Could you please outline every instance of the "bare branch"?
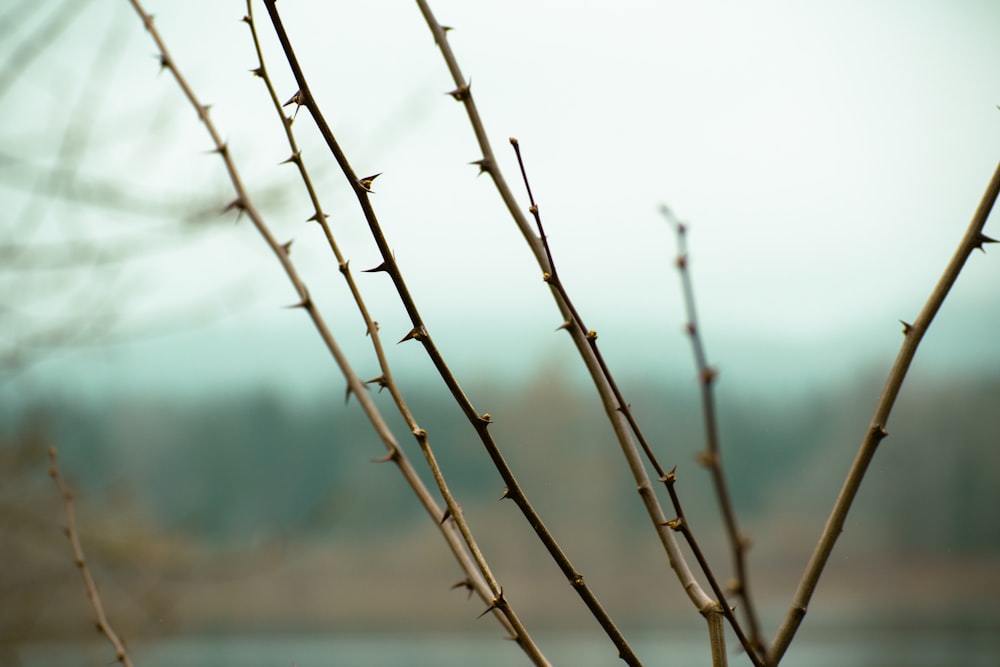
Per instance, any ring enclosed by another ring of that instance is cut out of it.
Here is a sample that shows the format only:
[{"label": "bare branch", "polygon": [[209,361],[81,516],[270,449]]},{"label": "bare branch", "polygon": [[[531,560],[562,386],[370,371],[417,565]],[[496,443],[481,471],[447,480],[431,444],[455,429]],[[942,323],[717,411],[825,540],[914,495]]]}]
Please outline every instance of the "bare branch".
[{"label": "bare branch", "polygon": [[844,525],[851,506],[879,443],[888,435],[887,422],[901,387],[921,341],[972,252],[992,240],[983,234],[983,229],[1000,191],[1000,165],[999,163],[959,245],[918,316],[911,325],[904,325],[904,340],[889,374],[871,421],[859,449],[793,598],[792,604],[770,647],[768,658],[768,665],[778,665],[804,617],[815,588]]},{"label": "bare branch", "polygon": [[75,563],[83,579],[88,599],[97,619],[97,628],[109,641],[115,652],[116,660],[126,667],[132,667],[133,663],[129,657],[124,644],[108,620],[95,582],[87,564],[76,526],[73,494],[64,480],[58,466],[57,451],[55,447],[51,447],[48,451],[50,462],[49,472],[63,501],[66,520],[66,534],[71,544]]}]

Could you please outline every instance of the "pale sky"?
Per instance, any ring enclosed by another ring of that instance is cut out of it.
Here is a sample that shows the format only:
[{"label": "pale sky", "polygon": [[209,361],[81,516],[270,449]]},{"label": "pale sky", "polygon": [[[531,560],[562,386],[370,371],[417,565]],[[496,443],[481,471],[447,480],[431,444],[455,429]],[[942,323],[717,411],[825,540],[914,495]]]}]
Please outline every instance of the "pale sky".
[{"label": "pale sky", "polygon": [[[656,210],[664,202],[689,224],[692,264],[710,355],[733,375],[815,359],[838,368],[890,362],[900,341],[898,319],[914,318],[967,225],[1000,156],[1000,4],[992,2],[526,2],[463,2],[433,1],[476,98],[508,179],[522,193],[507,137],[519,137],[559,271],[588,323],[623,365],[690,369],[670,230]],[[3,198],[8,201],[4,242],[21,244],[92,238],[132,239],[166,247],[92,276],[66,271],[3,280],[7,338],[16,340],[46,319],[71,311],[113,312],[113,332],[141,332],[143,343],[60,354],[16,380],[31,383],[75,373],[154,386],[192,368],[253,382],[288,376],[283,355],[303,355],[301,369],[314,368],[322,353],[304,316],[281,310],[295,295],[249,224],[225,217],[209,232],[179,241],[168,232],[175,222],[30,195],[39,169],[24,177],[26,164],[55,165],[68,119],[86,120],[92,132],[76,173],[82,177],[110,181],[147,200],[225,202],[233,198],[207,136],[169,75],[158,73],[154,47],[127,2],[91,2],[9,85],[0,102]],[[443,93],[454,87],[415,3],[395,1],[319,3],[285,0],[278,4],[315,92],[357,173],[384,172],[374,186],[376,210],[432,332],[469,372],[496,371],[557,355],[574,364],[568,343],[551,333],[560,320],[525,246],[488,180],[466,164],[480,157],[461,106]],[[256,63],[241,1],[148,3],[179,66],[213,114],[253,192],[278,191],[285,203],[266,207],[278,237],[295,239],[294,256],[346,347],[364,351],[363,329],[315,225],[301,222],[312,213],[291,167],[277,166],[289,153],[262,84],[247,73]],[[962,353],[981,367],[1000,368],[994,336],[1000,297],[1000,247],[975,257],[942,315],[941,360]],[[358,208],[304,111],[294,123],[341,244],[355,271],[380,263]],[[359,277],[388,341],[398,340],[410,328],[384,276]],[[295,93],[262,4],[254,9],[281,95]],[[59,5],[40,2],[0,44],[5,60]],[[420,367],[415,346],[393,350],[402,366]],[[100,45],[117,38],[112,56],[100,61]]]}]

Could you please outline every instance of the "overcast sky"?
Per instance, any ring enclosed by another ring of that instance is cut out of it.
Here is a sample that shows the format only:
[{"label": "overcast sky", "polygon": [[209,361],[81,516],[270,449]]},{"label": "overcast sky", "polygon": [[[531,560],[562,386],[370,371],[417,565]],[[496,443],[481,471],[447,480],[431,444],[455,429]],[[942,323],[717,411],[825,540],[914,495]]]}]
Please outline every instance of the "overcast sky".
[{"label": "overcast sky", "polygon": [[[735,374],[812,361],[840,368],[890,362],[900,341],[898,319],[913,319],[953,251],[1000,157],[1000,4],[988,1],[941,2],[457,2],[431,3],[449,35],[511,184],[520,184],[506,138],[519,137],[558,267],[587,322],[623,365],[689,369],[671,231],[656,211],[663,202],[690,224],[690,250],[703,323],[714,359]],[[159,72],[154,47],[127,2],[86,2],[66,28],[45,27],[61,2],[11,3],[0,47],[5,62],[24,51],[27,36],[45,47],[0,78],[0,144],[6,244],[105,238],[145,248],[129,261],[101,271],[49,271],[4,277],[5,336],[16,341],[81,308],[129,343],[54,354],[17,377],[18,384],[76,374],[155,386],[177,373],[205,381],[288,379],[315,368],[322,352],[303,315],[281,310],[295,295],[249,224],[222,217],[208,231],[177,239],[169,230],[183,227],[163,205],[144,215],[50,196],[42,174],[76,149],[76,180],[113,182],[143,201],[224,205],[232,196],[207,136],[170,77]],[[568,343],[551,332],[560,321],[526,247],[488,180],[466,164],[480,157],[461,106],[444,93],[454,87],[415,3],[383,0],[321,3],[284,0],[279,5],[313,88],[358,174],[380,172],[374,204],[432,332],[469,372],[494,372],[561,354],[572,364]],[[260,195],[279,238],[295,240],[295,257],[345,345],[363,355],[363,329],[316,227],[302,221],[312,213],[291,168],[277,166],[289,154],[262,85],[247,72],[257,65],[240,1],[172,1],[147,4],[178,64],[213,114],[253,192]],[[935,355],[995,369],[1000,249],[974,259],[943,315]],[[356,204],[303,111],[295,124],[341,245],[356,271],[380,263]],[[383,275],[358,277],[391,342],[410,328]],[[280,94],[295,93],[262,4],[253,6]],[[419,367],[419,347],[399,347],[398,364]],[[73,123],[86,123],[87,132],[66,133]],[[359,374],[374,368],[362,357]]]}]

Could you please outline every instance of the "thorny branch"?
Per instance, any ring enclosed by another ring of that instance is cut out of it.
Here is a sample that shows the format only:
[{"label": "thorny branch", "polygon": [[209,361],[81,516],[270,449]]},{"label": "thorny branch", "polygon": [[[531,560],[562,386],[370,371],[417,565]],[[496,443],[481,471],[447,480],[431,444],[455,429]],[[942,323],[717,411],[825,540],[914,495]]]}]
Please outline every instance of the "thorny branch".
[{"label": "thorny branch", "polygon": [[98,630],[107,638],[115,652],[115,659],[126,667],[133,665],[123,642],[109,622],[95,582],[86,561],[76,524],[73,494],[63,478],[58,463],[56,447],[51,447],[48,451],[50,462],[49,473],[55,484],[63,502],[66,520],[66,534],[71,544],[75,563],[83,579],[88,599],[96,617]]}]

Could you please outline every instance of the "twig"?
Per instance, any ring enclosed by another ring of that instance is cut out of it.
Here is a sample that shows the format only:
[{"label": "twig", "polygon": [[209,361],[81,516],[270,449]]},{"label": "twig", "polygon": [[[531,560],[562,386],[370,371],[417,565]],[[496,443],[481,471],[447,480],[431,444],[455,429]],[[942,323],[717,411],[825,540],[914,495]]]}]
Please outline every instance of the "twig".
[{"label": "twig", "polygon": [[1000,191],[1000,165],[998,165],[959,245],[915,321],[911,324],[903,322],[904,341],[891,369],[869,426],[794,596],[792,604],[776,634],[768,653],[768,665],[778,665],[803,619],[816,586],[843,527],[851,506],[879,443],[888,435],[887,422],[903,382],[921,341],[973,250],[995,241],[984,234],[983,229]]},{"label": "twig", "polygon": [[[335,239],[292,130],[292,120],[284,115],[283,108],[265,64],[253,15],[251,0],[247,0],[247,13],[244,19],[250,29],[259,64],[252,72],[263,80],[273,105],[282,124],[291,152],[288,162],[295,164],[314,209],[311,219],[320,225],[365,324],[366,329],[381,370],[381,375],[368,383],[378,383],[380,391],[387,388],[400,413],[419,445],[447,507],[439,522],[443,523],[450,518],[454,521],[467,546],[481,576],[475,576],[475,570],[467,570],[464,585],[477,593],[484,602],[490,603],[502,594],[502,589],[492,572],[473,535],[460,506],[450,490],[431,447],[427,433],[417,422],[404,399],[390,369],[377,324],[372,318],[344,256]],[[509,604],[503,608],[495,610],[495,614],[513,637],[524,637],[523,641],[534,643]],[[541,653],[535,646],[528,653]]]},{"label": "twig", "polygon": [[208,114],[208,107],[201,104],[176,66],[154,24],[152,17],[145,12],[138,0],[129,0],[160,51],[161,66],[169,70],[209,133],[229,175],[236,197],[227,207],[246,214],[280,263],[300,300],[292,306],[305,310],[347,382],[349,393],[356,396],[366,416],[387,449],[387,455],[378,460],[395,463],[422,505],[438,526],[449,546],[466,573],[468,585],[475,588],[478,575],[475,565],[465,550],[460,537],[451,522],[441,522],[444,513],[404,453],[367,391],[365,383],[358,378],[329,329],[290,257],[288,244],[281,244],[275,238],[244,187],[238,171],[228,149]]},{"label": "twig", "polygon": [[[653,489],[652,484],[630,430],[630,426],[622,410],[622,405],[602,372],[600,363],[594,353],[588,331],[572,325],[573,317],[569,307],[556,290],[552,288],[553,298],[563,317],[564,326],[588,370],[635,482],[637,491],[679,582],[693,604],[704,615],[718,613],[720,605],[707,595],[695,578],[681,552],[673,531],[666,527],[668,520]],[[470,163],[491,176],[501,198],[535,258],[543,274],[552,272],[542,241],[534,232],[532,226],[513,194],[497,162],[469,84],[464,77],[448,41],[446,28],[437,21],[426,0],[416,1],[457,87],[449,93],[464,106],[483,158]]]},{"label": "twig", "polygon": [[706,442],[706,451],[699,456],[699,461],[709,469],[717,497],[732,555],[734,580],[729,587],[743,602],[742,608],[749,630],[749,638],[756,652],[762,656],[767,652],[761,631],[756,608],[752,601],[746,562],[746,555],[751,543],[750,539],[740,531],[723,467],[713,389],[718,375],[716,369],[709,365],[698,321],[696,304],[687,248],[687,226],[676,218],[667,206],[663,205],[660,212],[675,229],[678,249],[676,264],[680,275],[684,302],[688,321],[686,330],[691,342],[701,394]]},{"label": "twig", "polygon": [[65,532],[71,544],[75,563],[83,579],[88,599],[97,619],[97,628],[107,638],[115,652],[116,660],[126,667],[133,667],[124,644],[108,620],[95,582],[87,564],[76,526],[73,494],[63,478],[58,465],[57,452],[56,447],[50,447],[48,451],[50,462],[49,472],[63,501],[66,520]]},{"label": "twig", "polygon": [[[665,472],[644,436],[599,349],[596,332],[587,328],[559,276],[549,242],[542,223],[540,213],[533,195],[518,141],[511,137],[510,142],[515,152],[518,164],[529,199],[529,212],[533,216],[551,272],[543,274],[543,279],[556,291],[571,313],[573,326],[587,332],[587,338],[594,356],[598,363],[603,379],[611,389],[617,402],[633,433],[640,443],[647,457],[667,489],[677,517],[664,525],[682,533],[718,600],[718,608],[710,613],[702,612],[707,618],[720,613],[728,620],[742,645],[757,666],[763,664],[757,651],[740,626],[712,569],[704,555],[686,519],[674,486],[676,480],[675,471]],[[709,631],[712,641],[723,641],[722,653],[724,654],[724,635]]]},{"label": "twig", "polygon": [[[630,433],[629,426],[620,410],[621,406],[604,377],[589,342],[586,331],[574,326],[564,326],[576,347],[592,378],[636,485],[638,492],[681,585],[696,608],[703,613],[715,609],[717,603],[707,595],[695,579],[680,550],[672,531],[665,527],[667,518],[653,490],[651,481]],[[418,5],[446,63],[456,86],[452,96],[463,104],[483,157],[472,163],[492,178],[500,196],[529,247],[544,275],[551,271],[541,239],[534,233],[532,225],[526,217],[498,165],[470,87],[463,75],[448,41],[447,32],[434,16],[426,0],[417,0]],[[556,290],[552,289],[553,296],[564,322],[572,322],[572,314]]]},{"label": "twig", "polygon": [[[578,572],[533,507],[503,456],[489,429],[492,418],[490,414],[477,411],[454,376],[434,342],[411,295],[370,202],[371,182],[377,175],[363,178],[357,176],[313,97],[277,11],[274,0],[264,1],[299,89],[293,99],[308,110],[355,194],[383,260],[380,265],[370,271],[388,274],[414,327],[400,341],[415,340],[421,343],[455,400],[476,431],[483,445],[506,485],[504,497],[513,500],[562,572],[618,649],[620,657],[631,666],[640,664],[633,651],[595,595]],[[507,604],[502,595],[493,601],[493,606],[500,607]]]}]

